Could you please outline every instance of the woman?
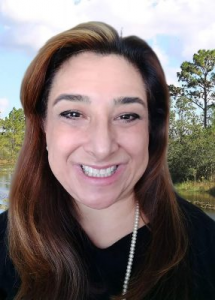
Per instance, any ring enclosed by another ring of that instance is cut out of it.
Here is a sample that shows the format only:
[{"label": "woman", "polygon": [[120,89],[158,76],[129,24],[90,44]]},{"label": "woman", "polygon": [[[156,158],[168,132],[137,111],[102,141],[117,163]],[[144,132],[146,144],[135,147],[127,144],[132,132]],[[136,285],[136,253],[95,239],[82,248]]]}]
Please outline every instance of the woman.
[{"label": "woman", "polygon": [[0,289],[3,299],[53,299],[73,300],[88,299],[163,299],[167,300],[180,299],[214,299],[215,295],[213,276],[215,269],[215,254],[214,222],[197,208],[176,196],[171,181],[166,161],[169,109],[169,95],[162,68],[154,52],[144,41],[136,37],[121,38],[113,28],[103,23],[91,22],[76,27],[51,38],[40,51],[27,70],[21,87],[21,99],[26,118],[26,131],[24,143],[19,157],[11,188],[9,212],[1,215],[1,252]]}]

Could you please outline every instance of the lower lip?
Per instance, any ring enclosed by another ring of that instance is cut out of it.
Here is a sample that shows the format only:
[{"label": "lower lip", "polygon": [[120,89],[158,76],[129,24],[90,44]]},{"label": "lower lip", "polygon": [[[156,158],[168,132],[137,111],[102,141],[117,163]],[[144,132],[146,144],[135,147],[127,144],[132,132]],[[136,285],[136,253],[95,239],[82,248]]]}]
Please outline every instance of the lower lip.
[{"label": "lower lip", "polygon": [[104,186],[106,185],[110,185],[116,181],[123,171],[125,167],[124,165],[119,165],[116,170],[113,174],[107,177],[95,177],[87,176],[83,171],[81,165],[77,166],[77,171],[79,176],[85,181],[91,184]]}]

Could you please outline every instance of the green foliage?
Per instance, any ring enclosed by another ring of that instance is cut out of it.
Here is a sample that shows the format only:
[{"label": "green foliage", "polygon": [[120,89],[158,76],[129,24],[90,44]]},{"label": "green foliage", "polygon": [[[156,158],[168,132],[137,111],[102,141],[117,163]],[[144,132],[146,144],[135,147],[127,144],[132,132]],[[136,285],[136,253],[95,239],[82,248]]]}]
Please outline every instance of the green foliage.
[{"label": "green foliage", "polygon": [[[181,66],[181,71],[177,73],[178,79],[183,85],[179,87],[170,84],[169,88],[172,104],[170,118],[170,126],[169,137],[170,135],[168,158],[170,170],[174,182],[181,182],[189,180],[196,181],[205,179],[210,180],[215,180],[215,149],[214,145],[215,137],[215,50],[199,50],[197,54],[193,54],[193,62],[183,62]],[[202,126],[202,121],[198,111],[203,110],[203,122],[204,126]]]},{"label": "green foliage", "polygon": [[177,73],[178,79],[182,84],[182,87],[176,87],[172,85],[170,87],[170,93],[173,98],[177,98],[186,97],[189,101],[193,103],[203,111],[204,127],[207,127],[209,119],[209,110],[211,106],[215,104],[215,50],[199,50],[198,53],[193,55],[193,62],[184,61],[181,66],[181,71]]},{"label": "green foliage", "polygon": [[189,180],[194,180],[192,181],[207,179],[212,181],[215,176],[215,149],[214,145],[215,137],[215,126],[209,126],[206,128],[202,127],[201,122],[198,116],[195,112],[195,108],[189,100],[185,97],[181,97],[172,105],[170,121],[169,144],[168,161],[173,182],[181,182]]},{"label": "green foliage", "polygon": [[14,108],[13,109],[9,114],[9,116],[4,119],[0,119],[0,161],[15,161],[22,144],[24,136],[25,124],[25,119],[24,114],[22,109],[18,109]]},{"label": "green foliage", "polygon": [[213,105],[210,105],[209,110],[210,115],[209,115],[211,126],[211,127],[215,128],[215,104],[211,104]]},{"label": "green foliage", "polygon": [[205,193],[207,193],[212,196],[215,197],[215,192],[214,183],[211,181],[203,180],[205,181],[192,182],[194,181],[188,181],[180,183],[175,184],[175,186],[176,190],[183,193],[184,192],[188,192],[203,193],[205,196]]}]

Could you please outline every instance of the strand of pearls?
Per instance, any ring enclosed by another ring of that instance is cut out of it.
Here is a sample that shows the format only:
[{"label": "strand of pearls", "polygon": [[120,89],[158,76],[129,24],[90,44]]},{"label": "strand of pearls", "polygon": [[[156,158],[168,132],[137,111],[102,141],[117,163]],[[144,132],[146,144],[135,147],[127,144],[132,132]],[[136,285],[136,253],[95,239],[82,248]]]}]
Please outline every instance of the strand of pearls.
[{"label": "strand of pearls", "polygon": [[[139,226],[139,204],[137,201],[136,206],[135,217],[133,230],[131,242],[129,255],[128,260],[125,277],[123,286],[123,290],[122,295],[125,295],[126,291],[127,292],[129,280],[130,278],[132,268],[134,255],[135,251],[136,242],[137,238],[137,234]],[[125,298],[124,300],[126,300]]]}]

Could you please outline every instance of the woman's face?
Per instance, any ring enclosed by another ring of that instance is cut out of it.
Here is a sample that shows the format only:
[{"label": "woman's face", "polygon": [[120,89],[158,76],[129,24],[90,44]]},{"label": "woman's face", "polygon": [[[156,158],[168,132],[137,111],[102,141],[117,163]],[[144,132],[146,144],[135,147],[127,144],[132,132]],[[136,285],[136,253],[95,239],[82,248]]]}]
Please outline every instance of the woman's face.
[{"label": "woman's face", "polygon": [[149,137],[148,128],[148,112],[146,94],[143,81],[138,71],[123,57],[111,54],[104,56],[88,52],[77,55],[65,62],[54,78],[48,100],[47,117],[45,123],[45,128],[48,151],[49,164],[55,177],[75,200],[79,206],[85,206],[96,209],[108,208],[118,201],[133,199],[133,188],[143,174],[147,166]]}]

